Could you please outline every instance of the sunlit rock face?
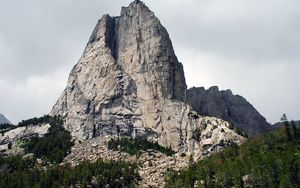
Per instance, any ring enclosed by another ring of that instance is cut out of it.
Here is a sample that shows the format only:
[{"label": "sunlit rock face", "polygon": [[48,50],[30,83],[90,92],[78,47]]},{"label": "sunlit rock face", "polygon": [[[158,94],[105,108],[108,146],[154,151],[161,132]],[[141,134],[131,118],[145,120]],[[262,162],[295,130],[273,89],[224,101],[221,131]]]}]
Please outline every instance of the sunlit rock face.
[{"label": "sunlit rock face", "polygon": [[[136,0],[127,7],[123,7],[119,17],[112,17],[106,14],[99,20],[79,61],[74,67],[70,74],[66,88],[52,110],[50,115],[62,115],[66,118],[65,126],[71,133],[74,138],[81,139],[89,139],[100,136],[111,135],[143,136],[164,146],[183,152],[193,152],[202,148],[201,142],[193,139],[193,131],[197,128],[212,123],[202,120],[207,117],[191,116],[192,112],[190,107],[186,103],[186,86],[182,64],[178,60],[174,52],[168,33],[154,14],[144,3]],[[232,137],[227,139],[239,142],[243,138],[228,129]],[[226,121],[222,123],[228,125]]]}]

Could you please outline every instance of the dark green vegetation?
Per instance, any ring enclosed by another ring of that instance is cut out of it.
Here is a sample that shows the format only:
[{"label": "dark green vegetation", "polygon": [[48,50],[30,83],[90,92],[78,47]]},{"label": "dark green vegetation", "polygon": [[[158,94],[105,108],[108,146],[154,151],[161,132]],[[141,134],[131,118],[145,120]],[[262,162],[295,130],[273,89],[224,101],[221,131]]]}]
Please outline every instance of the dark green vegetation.
[{"label": "dark green vegetation", "polygon": [[[70,133],[63,128],[63,120],[62,118],[57,116],[53,117],[47,116],[45,116],[33,121],[37,122],[42,123],[49,123],[51,126],[48,131],[49,132],[43,136],[45,137],[33,137],[27,140],[24,140],[24,143],[22,147],[24,147],[26,153],[33,153],[37,158],[41,158],[49,162],[54,163],[58,163],[62,162],[63,158],[69,153],[71,148],[73,144],[71,141],[71,137]],[[30,122],[28,121],[23,121],[25,122]],[[28,125],[27,123],[25,124]]]},{"label": "dark green vegetation", "polygon": [[0,130],[3,130],[10,129],[14,128],[14,125],[5,123],[4,124],[0,124]]},{"label": "dark green vegetation", "polygon": [[20,156],[5,158],[0,156],[0,188],[29,188],[33,187],[37,188],[44,187],[42,188],[59,187],[73,187],[76,185],[80,187],[124,187],[124,186],[128,187],[136,182],[138,176],[137,173],[137,165],[121,162],[106,162],[99,158],[95,163],[88,162],[84,162],[75,167],[53,165],[55,166],[48,166],[46,170],[41,168],[35,163],[36,159],[34,158],[26,158],[24,159]]},{"label": "dark green vegetation", "polygon": [[25,127],[23,126],[27,127],[29,125],[38,125],[48,123],[53,119],[52,117],[48,115],[44,115],[44,116],[37,118],[35,117],[27,120],[23,120],[20,122],[19,122],[17,126],[20,127]]},{"label": "dark green vegetation", "polygon": [[17,127],[11,124],[0,124],[0,134],[3,136],[5,132],[9,131]]},{"label": "dark green vegetation", "polygon": [[242,129],[241,129],[237,127],[235,127],[234,130],[236,133],[246,138],[248,138],[247,132],[246,134]]},{"label": "dark green vegetation", "polygon": [[160,152],[165,154],[169,156],[171,156],[176,153],[175,152],[169,148],[166,148],[161,146],[157,143],[154,143],[150,142],[143,138],[139,137],[138,137],[134,139],[130,138],[123,138],[111,139],[108,144],[108,148],[112,150],[116,150],[129,153],[131,155],[136,155],[140,154],[141,151],[145,151],[153,149],[154,150],[160,151]]},{"label": "dark green vegetation", "polygon": [[[123,162],[116,162],[112,161],[106,162],[99,158],[95,163],[87,162],[83,162],[75,167],[71,167],[67,165],[59,166],[58,163],[62,162],[65,156],[69,153],[72,146],[71,137],[70,133],[63,128],[63,119],[58,116],[52,117],[47,115],[40,118],[35,118],[21,122],[18,126],[38,126],[42,124],[49,123],[51,126],[46,134],[42,137],[34,137],[21,141],[20,145],[24,148],[25,153],[31,153],[35,154],[31,157],[22,158],[22,156],[6,157],[0,155],[0,188],[37,187],[91,187],[103,187],[107,186],[112,187],[121,187],[135,185],[138,176],[137,173],[137,165]],[[37,164],[37,157],[51,163]]]},{"label": "dark green vegetation", "polygon": [[0,124],[0,134],[4,135],[5,132],[9,131],[18,127],[26,127],[27,129],[27,126],[35,126],[43,124],[50,123],[50,122],[53,118],[52,117],[48,115],[44,115],[44,116],[38,118],[36,117],[26,120],[22,120],[22,121],[17,124],[19,125],[5,124]]},{"label": "dark green vegetation", "polygon": [[247,133],[242,130],[241,128],[237,127],[236,127],[232,124],[230,124],[229,129],[234,130],[234,132],[235,132],[241,136],[246,137],[244,138],[248,138],[248,137]]},{"label": "dark green vegetation", "polygon": [[240,146],[234,145],[226,149],[222,152],[211,156],[195,164],[191,164],[188,168],[179,172],[169,171],[166,180],[166,187],[250,187],[279,187],[300,187],[300,138],[299,129],[297,129],[295,125],[286,125],[286,127],[274,131],[270,133],[249,139],[246,143]]}]

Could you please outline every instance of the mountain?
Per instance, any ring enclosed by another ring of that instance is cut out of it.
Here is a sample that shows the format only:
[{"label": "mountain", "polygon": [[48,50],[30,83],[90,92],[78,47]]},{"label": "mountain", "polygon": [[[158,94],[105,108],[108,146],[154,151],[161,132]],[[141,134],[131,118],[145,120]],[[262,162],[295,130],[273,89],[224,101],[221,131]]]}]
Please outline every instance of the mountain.
[{"label": "mountain", "polygon": [[[186,93],[187,89],[182,65],[178,60],[174,52],[172,44],[167,31],[161,24],[159,20],[154,14],[143,2],[136,0],[127,7],[123,7],[120,16],[116,17],[105,15],[99,20],[79,61],[71,71],[66,88],[49,115],[60,115],[65,117],[65,128],[71,132],[73,138],[81,140],[110,135],[116,135],[146,138],[163,146],[172,148],[174,151],[198,153],[198,156],[209,150],[215,150],[223,145],[234,142],[238,143],[242,142],[243,138],[230,129],[230,123],[216,118],[201,116],[192,111],[191,107],[186,104]],[[201,131],[207,131],[208,137],[200,140]],[[199,132],[199,136],[195,137],[195,132]]]},{"label": "mountain", "polygon": [[257,135],[268,131],[270,127],[266,120],[246,99],[241,96],[237,95],[233,95],[232,90],[219,91],[218,86],[213,86],[206,90],[202,87],[198,88],[194,87],[187,90],[187,102],[192,106],[194,110],[201,114],[209,116],[213,116],[218,118],[223,119],[233,124],[233,126],[237,127],[241,129],[250,136]]},{"label": "mountain", "polygon": [[[21,121],[16,127],[1,132],[0,137],[0,176],[0,187],[147,187],[227,187],[254,187],[278,187],[279,183],[285,187],[289,181],[289,172],[293,172],[292,177],[298,177],[295,173],[299,167],[298,145],[300,138],[297,130],[293,126],[292,133],[281,128],[279,135],[262,135],[252,138],[246,139],[241,131],[232,126],[238,123],[250,133],[257,134],[265,131],[264,123],[265,119],[241,96],[233,95],[231,91],[219,91],[217,87],[212,87],[207,91],[200,88],[187,89],[182,65],[176,57],[167,31],[149,8],[139,0],[135,0],[127,7],[123,7],[120,16],[116,17],[105,15],[99,20],[78,63],[74,67],[69,76],[67,86],[49,114],[39,118],[33,118]],[[273,180],[269,175],[277,174],[274,178],[276,184],[267,184]],[[285,133],[292,138],[286,143]],[[204,113],[206,109],[215,114]],[[299,185],[298,181],[289,185]]]},{"label": "mountain", "polygon": [[4,115],[0,113],[0,124],[12,124],[10,122]]}]

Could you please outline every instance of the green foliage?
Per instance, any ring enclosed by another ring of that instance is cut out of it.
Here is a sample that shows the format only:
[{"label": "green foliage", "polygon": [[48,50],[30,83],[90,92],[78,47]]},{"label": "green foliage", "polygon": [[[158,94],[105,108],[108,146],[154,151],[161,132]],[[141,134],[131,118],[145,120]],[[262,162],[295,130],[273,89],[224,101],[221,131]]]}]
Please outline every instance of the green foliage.
[{"label": "green foliage", "polygon": [[15,128],[16,128],[16,126],[11,124],[5,124],[7,123],[3,124],[0,124],[0,133],[3,137],[5,133],[5,132],[9,131]]},{"label": "green foliage", "polygon": [[234,128],[234,131],[238,134],[246,138],[248,138],[247,132],[246,134],[242,129],[238,128],[240,127],[235,127],[237,128]]},{"label": "green foliage", "polygon": [[0,130],[5,130],[9,129],[9,130],[15,127],[14,125],[5,123],[4,124],[0,124]]},{"label": "green foliage", "polygon": [[286,135],[288,140],[291,141],[293,138],[291,133],[290,126],[288,122],[289,121],[284,121],[286,122],[282,122],[284,123]]},{"label": "green foliage", "polygon": [[280,121],[283,122],[287,122],[288,120],[287,115],[284,113],[281,118]]},{"label": "green foliage", "polygon": [[36,117],[26,120],[21,120],[23,121],[19,122],[17,126],[20,127],[27,127],[29,125],[38,125],[48,123],[51,121],[52,117],[48,115],[45,115],[39,118],[36,118]]},{"label": "green foliage", "polygon": [[4,176],[7,174],[17,171],[24,171],[29,168],[33,168],[33,167],[35,163],[35,158],[21,158],[23,157],[18,155],[16,156],[8,157],[4,157],[0,155],[0,173],[1,179],[2,181],[2,176]]},{"label": "green foliage", "polygon": [[135,138],[137,139],[127,138],[123,138],[111,139],[108,143],[108,148],[112,150],[118,150],[120,151],[129,153],[131,155],[136,155],[140,154],[141,151],[144,151],[151,150],[151,149],[159,151],[169,156],[171,156],[176,153],[175,152],[169,148],[166,148],[161,146],[157,143],[154,143],[150,142],[143,138],[139,137]]},{"label": "green foliage", "polygon": [[61,166],[56,165],[47,167],[46,169],[38,168],[35,163],[36,159],[34,158],[29,158],[23,159],[19,156],[5,158],[0,156],[0,188],[44,187],[42,188],[58,187],[128,187],[135,184],[138,176],[137,171],[137,165],[123,162],[116,162],[112,161],[106,162],[99,158],[95,163],[88,162],[84,162],[75,167],[71,167],[67,165]]},{"label": "green foliage", "polygon": [[291,125],[293,130],[293,138],[296,140],[300,140],[300,131],[297,127],[294,121],[291,121]]},{"label": "green foliage", "polygon": [[291,141],[293,139],[291,134],[290,127],[288,120],[287,115],[284,113],[281,118],[280,121],[284,124],[286,135],[288,140]]},{"label": "green foliage", "polygon": [[296,142],[300,144],[300,132],[299,127],[298,129],[294,121],[288,122],[289,121],[284,121],[286,122],[283,122],[285,130],[286,138],[287,136],[288,141],[291,141]]},{"label": "green foliage", "polygon": [[179,172],[169,171],[166,180],[166,187],[239,187],[299,187],[300,183],[300,159],[299,155],[300,151],[300,147],[299,140],[295,139],[288,141],[285,133],[285,129],[279,129],[270,133],[249,139],[246,143],[240,146],[234,145],[226,149],[222,152],[211,156]]},{"label": "green foliage", "polygon": [[69,153],[71,148],[73,144],[71,141],[71,137],[70,133],[63,128],[63,119],[59,117],[52,117],[44,116],[40,122],[46,123],[50,123],[51,127],[49,129],[48,133],[43,136],[45,137],[33,137],[26,141],[23,141],[22,147],[24,148],[26,153],[33,153],[37,158],[41,158],[52,163],[58,163],[62,162],[63,158]]}]

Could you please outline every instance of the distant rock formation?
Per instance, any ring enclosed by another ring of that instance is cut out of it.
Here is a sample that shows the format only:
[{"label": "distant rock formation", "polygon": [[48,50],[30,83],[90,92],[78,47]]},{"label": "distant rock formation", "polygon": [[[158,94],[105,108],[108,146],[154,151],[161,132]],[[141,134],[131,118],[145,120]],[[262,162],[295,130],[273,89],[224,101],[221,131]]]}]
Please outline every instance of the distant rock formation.
[{"label": "distant rock formation", "polygon": [[265,118],[261,115],[259,113],[246,99],[241,96],[237,95],[233,95],[232,90],[219,91],[218,86],[214,86],[206,90],[202,87],[197,88],[195,87],[188,89],[187,94],[187,102],[191,105],[194,110],[200,114],[208,116],[213,116],[227,121],[233,124],[233,126],[240,128],[250,136],[253,136],[268,131],[270,126],[267,122]]},{"label": "distant rock formation", "polygon": [[[270,126],[269,132],[270,131],[272,131],[279,128],[284,128],[285,126],[283,122],[278,122],[274,124]],[[294,121],[295,126],[298,128],[300,128],[300,120],[296,121]],[[291,126],[292,126],[292,121],[288,121],[288,125]]]},{"label": "distant rock formation", "polygon": [[[112,17],[106,14],[99,20],[79,61],[74,67],[70,74],[66,88],[49,115],[60,115],[66,118],[65,128],[70,131],[73,137],[79,139],[90,139],[96,137],[108,135],[122,135],[127,136],[136,135],[145,137],[153,141],[157,141],[161,146],[171,147],[174,151],[200,153],[206,151],[213,145],[228,143],[241,143],[244,139],[229,128],[229,123],[216,118],[199,116],[191,110],[190,106],[186,104],[186,84],[182,65],[178,60],[175,54],[167,31],[161,24],[157,17],[140,1],[136,0],[127,7],[123,7],[119,17]],[[206,126],[211,127],[219,133],[211,132],[209,136],[202,140],[194,138],[195,131],[204,131]],[[219,125],[223,129],[218,129]]]},{"label": "distant rock formation", "polygon": [[4,115],[0,113],[0,124],[11,124],[11,123]]}]

